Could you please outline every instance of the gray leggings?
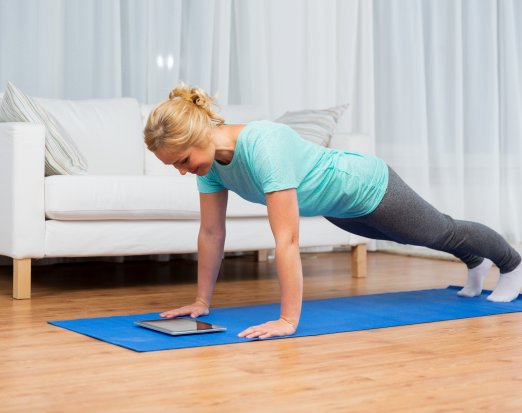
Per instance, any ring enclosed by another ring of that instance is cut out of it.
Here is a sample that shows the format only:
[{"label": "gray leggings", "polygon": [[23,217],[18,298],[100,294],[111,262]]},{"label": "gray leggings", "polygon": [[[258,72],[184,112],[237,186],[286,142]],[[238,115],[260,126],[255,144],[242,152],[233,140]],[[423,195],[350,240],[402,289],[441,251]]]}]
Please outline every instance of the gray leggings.
[{"label": "gray leggings", "polygon": [[440,212],[423,199],[400,178],[393,170],[389,167],[389,180],[386,192],[380,204],[374,211],[367,215],[355,218],[340,218],[326,217],[330,222],[347,231],[369,238],[427,247],[452,254],[464,262],[468,268],[473,268],[479,265],[487,257],[496,264],[502,273],[510,272],[521,263],[521,257],[498,233],[488,227],[478,223],[468,221],[456,220]]}]

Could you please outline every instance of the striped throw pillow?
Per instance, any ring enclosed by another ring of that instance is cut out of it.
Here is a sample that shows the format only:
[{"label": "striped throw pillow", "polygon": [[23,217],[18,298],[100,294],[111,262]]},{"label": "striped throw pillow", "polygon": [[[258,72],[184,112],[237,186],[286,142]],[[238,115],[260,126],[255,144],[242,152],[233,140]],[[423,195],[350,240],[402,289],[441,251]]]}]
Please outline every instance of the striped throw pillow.
[{"label": "striped throw pillow", "polygon": [[87,163],[75,144],[72,140],[64,131],[60,130],[58,123],[37,103],[18,89],[9,81],[0,106],[0,121],[5,122],[31,122],[44,125],[45,129],[45,175],[81,175],[86,174],[87,168]]},{"label": "striped throw pillow", "polygon": [[328,146],[333,135],[339,119],[348,106],[348,104],[342,105],[322,110],[312,110],[290,111],[287,112],[275,120],[275,122],[286,124],[296,131],[301,137],[322,146]]}]

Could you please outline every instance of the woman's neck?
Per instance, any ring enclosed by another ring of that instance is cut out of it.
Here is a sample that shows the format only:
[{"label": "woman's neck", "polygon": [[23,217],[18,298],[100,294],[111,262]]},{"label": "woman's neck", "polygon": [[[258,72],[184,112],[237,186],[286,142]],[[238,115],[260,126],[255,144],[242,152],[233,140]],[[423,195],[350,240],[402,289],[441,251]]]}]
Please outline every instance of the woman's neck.
[{"label": "woman's neck", "polygon": [[241,131],[245,125],[222,125],[214,128],[212,135],[215,147],[215,160],[223,164],[229,164],[232,160],[236,146],[237,139]]}]

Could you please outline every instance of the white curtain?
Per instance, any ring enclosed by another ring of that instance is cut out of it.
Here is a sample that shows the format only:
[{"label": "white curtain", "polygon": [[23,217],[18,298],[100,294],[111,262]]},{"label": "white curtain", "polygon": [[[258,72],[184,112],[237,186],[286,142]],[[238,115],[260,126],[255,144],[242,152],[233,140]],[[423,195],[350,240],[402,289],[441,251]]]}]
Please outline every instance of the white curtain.
[{"label": "white curtain", "polygon": [[74,99],[131,96],[144,103],[155,103],[166,98],[169,92],[180,80],[200,86],[215,95],[221,104],[252,104],[264,106],[268,115],[276,116],[289,109],[324,108],[345,103],[352,105],[341,123],[341,130],[374,134],[373,95],[372,3],[363,0],[117,0],[0,0],[0,91],[9,79],[30,95]]},{"label": "white curtain", "polygon": [[398,171],[410,185],[441,210],[458,218],[480,221],[496,229],[514,243],[522,243],[522,139],[522,1],[513,0],[79,0],[0,0],[0,91],[9,79],[31,95],[74,99],[130,96],[148,104],[164,99],[179,80],[206,88],[224,104],[254,104],[264,106],[271,117],[290,109],[322,108],[348,102],[351,106],[341,125],[342,131],[363,132],[376,139],[376,152]]},{"label": "white curtain", "polygon": [[[521,244],[522,238],[522,2],[514,0],[424,0],[374,0],[374,23],[376,114],[376,150],[417,191],[441,210],[457,218],[482,222],[499,231],[513,244]],[[388,243],[378,243],[382,247],[390,247]]]},{"label": "white curtain", "polygon": [[345,123],[341,125],[341,129],[362,132],[374,136],[374,119],[372,3],[367,1],[337,1],[333,0],[283,1],[273,0],[267,1],[248,0],[235,2],[233,21],[235,32],[231,52],[235,63],[229,72],[236,85],[230,96],[232,101],[260,102],[269,108],[272,116],[280,114],[286,109],[323,108],[333,104],[350,103],[349,113],[344,119]]}]

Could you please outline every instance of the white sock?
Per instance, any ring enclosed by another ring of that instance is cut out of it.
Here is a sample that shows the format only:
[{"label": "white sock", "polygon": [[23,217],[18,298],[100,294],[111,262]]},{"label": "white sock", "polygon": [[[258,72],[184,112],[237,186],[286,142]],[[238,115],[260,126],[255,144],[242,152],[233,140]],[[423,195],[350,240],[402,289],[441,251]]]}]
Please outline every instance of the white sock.
[{"label": "white sock", "polygon": [[487,300],[497,302],[508,302],[512,301],[517,298],[519,294],[522,287],[522,262],[513,271],[503,274],[501,273],[496,287],[492,293],[487,298]]},{"label": "white sock", "polygon": [[479,296],[482,291],[483,282],[485,278],[493,264],[491,260],[484,258],[482,263],[476,267],[468,270],[468,276],[466,284],[464,288],[457,292],[457,295],[464,297],[472,297]]}]

